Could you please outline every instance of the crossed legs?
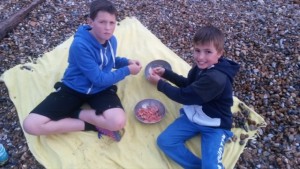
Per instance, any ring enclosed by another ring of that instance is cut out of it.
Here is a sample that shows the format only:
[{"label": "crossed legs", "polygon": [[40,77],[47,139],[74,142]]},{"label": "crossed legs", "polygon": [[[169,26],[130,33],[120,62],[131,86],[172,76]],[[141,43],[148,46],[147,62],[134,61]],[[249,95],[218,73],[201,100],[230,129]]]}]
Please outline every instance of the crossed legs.
[{"label": "crossed legs", "polygon": [[[97,94],[89,95],[79,93],[63,85],[47,97],[27,116],[23,122],[23,128],[26,133],[33,135],[46,135],[86,130],[85,129],[87,123],[96,127],[103,128],[112,131],[116,131],[122,129],[126,123],[126,115],[122,107],[121,102],[116,93],[117,91],[117,87],[113,86]],[[80,108],[84,103],[88,103],[92,109],[86,109],[80,110]],[[95,110],[99,111],[97,114]]]},{"label": "crossed legs", "polygon": [[116,131],[121,129],[125,126],[126,122],[126,118],[125,113],[122,108],[114,108],[104,111],[102,115],[96,115],[95,110],[91,109],[85,110],[81,110],[79,115],[79,119],[71,118],[65,118],[55,121],[45,116],[34,113],[30,113],[25,119],[23,123],[23,127],[25,132],[32,135],[44,135],[64,133],[68,132],[81,131],[85,129],[85,122],[89,123],[98,127],[104,128],[112,131]]}]

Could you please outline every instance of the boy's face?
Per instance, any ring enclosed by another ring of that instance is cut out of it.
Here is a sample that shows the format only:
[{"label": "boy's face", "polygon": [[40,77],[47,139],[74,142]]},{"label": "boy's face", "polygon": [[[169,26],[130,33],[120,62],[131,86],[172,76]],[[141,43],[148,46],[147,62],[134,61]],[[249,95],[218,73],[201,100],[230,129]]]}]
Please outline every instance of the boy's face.
[{"label": "boy's face", "polygon": [[222,56],[223,52],[218,52],[213,44],[214,43],[207,43],[205,44],[195,44],[194,46],[194,50],[193,54],[194,60],[197,65],[200,69],[204,69],[209,68],[213,65],[217,63],[218,63],[219,58]]},{"label": "boy's face", "polygon": [[90,19],[89,20],[89,24],[92,28],[92,30],[90,31],[101,44],[103,44],[109,39],[110,39],[114,32],[116,25],[116,16],[107,12],[101,11],[99,11],[95,19],[94,20]]}]

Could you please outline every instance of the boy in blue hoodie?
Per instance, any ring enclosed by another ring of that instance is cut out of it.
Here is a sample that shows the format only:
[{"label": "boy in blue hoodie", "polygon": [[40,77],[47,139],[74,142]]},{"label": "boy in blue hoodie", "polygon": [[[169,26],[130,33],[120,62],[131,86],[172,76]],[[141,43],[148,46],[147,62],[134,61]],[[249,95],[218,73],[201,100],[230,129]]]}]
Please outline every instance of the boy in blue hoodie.
[{"label": "boy in blue hoodie", "polygon": [[[222,156],[225,144],[228,138],[234,136],[231,131],[232,121],[232,116],[231,107],[233,104],[232,87],[233,79],[239,68],[238,64],[222,57],[224,49],[224,34],[218,29],[211,26],[201,28],[196,33],[193,40],[194,46],[193,56],[195,64],[188,73],[188,77],[186,78],[171,71],[160,67],[154,68],[148,79],[152,84],[157,85],[157,89],[171,99],[184,105],[180,110],[180,116],[163,131],[157,139],[157,143],[160,148],[165,154],[184,168],[189,169],[195,168],[200,169],[213,169],[224,168],[222,164]],[[185,147],[185,141],[199,134],[201,135],[201,148],[202,160]],[[161,77],[176,85],[172,85],[166,81],[162,80]]]},{"label": "boy in blue hoodie", "polygon": [[[56,91],[52,93],[41,102],[24,120],[23,125],[25,132],[32,135],[44,135],[62,133],[86,130],[91,130],[98,131],[100,135],[105,134],[117,141],[121,139],[119,130],[123,129],[126,123],[126,116],[122,105],[117,93],[117,88],[116,83],[124,79],[126,76],[138,74],[142,68],[139,61],[116,56],[117,44],[116,37],[113,35],[116,25],[117,10],[111,2],[106,0],[96,0],[91,3],[89,20],[87,25],[80,26],[75,35],[69,51],[68,64],[61,82],[55,85]],[[81,106],[86,103],[92,108],[81,110]]]}]

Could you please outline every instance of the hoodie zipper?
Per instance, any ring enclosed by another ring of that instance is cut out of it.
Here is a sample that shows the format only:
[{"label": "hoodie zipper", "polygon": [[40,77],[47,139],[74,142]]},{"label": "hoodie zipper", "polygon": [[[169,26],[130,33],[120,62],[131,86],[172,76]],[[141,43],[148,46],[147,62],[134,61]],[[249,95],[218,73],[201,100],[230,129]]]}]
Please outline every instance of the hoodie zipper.
[{"label": "hoodie zipper", "polygon": [[[100,47],[99,54],[100,52],[100,57],[101,65],[99,65],[99,67],[102,71],[103,67],[104,57],[105,57],[106,64],[105,65],[109,64],[108,63],[108,59],[106,54],[107,52],[107,48],[104,48],[104,55],[103,53],[101,48]],[[115,67],[115,55],[111,44],[109,40],[108,42],[112,56],[113,62],[114,65],[112,66]],[[87,93],[88,94],[90,93],[93,87],[93,83],[88,90]]]},{"label": "hoodie zipper", "polygon": [[[99,53],[100,59],[99,57],[101,64],[100,66],[99,64],[99,67],[102,71],[103,63],[103,58],[104,60],[103,55],[101,48],[99,49]],[[91,84],[91,85],[88,89],[87,93],[88,95],[91,91],[93,87],[93,84]]]},{"label": "hoodie zipper", "polygon": [[114,52],[111,44],[109,40],[108,43],[110,47],[110,50],[112,55],[113,63],[114,64],[113,67],[115,67],[115,53]]}]

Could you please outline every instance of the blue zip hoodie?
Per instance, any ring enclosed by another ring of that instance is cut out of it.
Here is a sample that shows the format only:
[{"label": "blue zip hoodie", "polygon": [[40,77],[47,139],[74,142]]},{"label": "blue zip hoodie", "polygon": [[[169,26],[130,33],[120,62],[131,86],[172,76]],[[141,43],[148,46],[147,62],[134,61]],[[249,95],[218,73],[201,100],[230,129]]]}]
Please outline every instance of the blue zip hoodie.
[{"label": "blue zip hoodie", "polygon": [[81,93],[89,94],[93,94],[103,90],[116,83],[122,80],[131,73],[128,67],[128,58],[116,57],[117,41],[114,35],[107,41],[107,45],[105,47],[97,41],[97,39],[88,31],[92,28],[88,25],[81,25],[78,29],[74,36],[74,39],[70,47],[69,51],[68,66],[63,76],[62,81],[65,85]]},{"label": "blue zip hoodie", "polygon": [[169,70],[166,70],[163,77],[179,87],[176,87],[165,81],[159,80],[157,88],[171,99],[183,105],[181,112],[185,113],[191,122],[205,126],[222,128],[225,129],[230,130],[232,126],[232,116],[231,107],[233,104],[232,87],[233,79],[239,69],[239,65],[232,61],[222,58],[220,58],[218,63],[207,69],[202,70],[195,66],[190,70],[187,78],[177,74]]}]

